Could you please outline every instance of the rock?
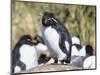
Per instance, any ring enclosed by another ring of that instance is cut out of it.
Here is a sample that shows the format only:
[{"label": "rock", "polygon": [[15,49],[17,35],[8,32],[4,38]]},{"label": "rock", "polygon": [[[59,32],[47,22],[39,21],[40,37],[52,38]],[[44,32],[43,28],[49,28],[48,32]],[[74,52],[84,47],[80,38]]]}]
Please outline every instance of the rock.
[{"label": "rock", "polygon": [[46,65],[42,65],[28,70],[19,72],[20,73],[32,73],[36,72],[34,73],[39,72],[45,72],[58,71],[64,71],[67,70],[65,71],[72,70],[76,70],[81,69],[83,68],[72,66],[74,65],[67,64],[61,65],[63,64],[44,64]]}]

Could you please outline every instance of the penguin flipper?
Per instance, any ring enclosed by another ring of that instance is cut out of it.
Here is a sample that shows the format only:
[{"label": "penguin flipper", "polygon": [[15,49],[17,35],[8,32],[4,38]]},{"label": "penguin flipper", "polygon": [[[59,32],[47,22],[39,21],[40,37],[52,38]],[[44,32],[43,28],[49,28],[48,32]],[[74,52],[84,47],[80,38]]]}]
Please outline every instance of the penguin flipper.
[{"label": "penguin flipper", "polygon": [[26,66],[23,62],[19,60],[19,62],[18,60],[16,65],[20,66],[21,68],[21,70],[26,70]]},{"label": "penguin flipper", "polygon": [[[67,57],[65,61],[66,63],[70,63],[71,55],[71,47],[69,43],[70,42],[67,42],[65,34],[62,32],[59,40],[59,46],[61,50],[65,53]],[[66,46],[66,42],[68,45],[68,49]]]},{"label": "penguin flipper", "polygon": [[65,45],[65,41],[63,35],[61,35],[59,41],[59,46],[60,48],[65,54],[68,53],[68,52]]}]

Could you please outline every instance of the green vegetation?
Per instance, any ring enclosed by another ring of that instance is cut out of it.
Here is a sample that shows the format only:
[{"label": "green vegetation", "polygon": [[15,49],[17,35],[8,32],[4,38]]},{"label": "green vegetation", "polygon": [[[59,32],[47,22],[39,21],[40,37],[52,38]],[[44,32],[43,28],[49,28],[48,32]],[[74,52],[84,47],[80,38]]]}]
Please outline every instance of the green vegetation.
[{"label": "green vegetation", "polygon": [[81,44],[84,45],[89,44],[93,46],[94,50],[95,53],[95,44],[96,38],[95,34],[96,30],[95,31],[96,25],[96,7],[94,6],[78,5],[58,4],[46,3],[42,3],[26,2],[16,2],[16,0],[13,0],[12,3],[12,49],[20,37],[21,35],[25,34],[29,34],[33,36],[36,34],[41,34],[40,30],[41,20],[42,16],[44,11],[49,11],[55,14],[56,17],[59,18],[60,21],[63,22],[66,27],[69,31],[71,35],[71,36],[75,36],[79,35],[81,40]]}]

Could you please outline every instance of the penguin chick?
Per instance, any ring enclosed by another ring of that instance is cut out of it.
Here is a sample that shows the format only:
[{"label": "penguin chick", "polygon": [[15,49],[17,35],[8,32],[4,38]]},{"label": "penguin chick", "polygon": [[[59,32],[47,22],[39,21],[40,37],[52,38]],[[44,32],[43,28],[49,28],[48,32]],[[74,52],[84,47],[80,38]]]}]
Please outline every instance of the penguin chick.
[{"label": "penguin chick", "polygon": [[51,57],[50,56],[50,52],[49,52],[47,47],[44,42],[44,40],[41,36],[37,35],[35,35],[34,39],[33,37],[33,42],[35,45],[36,53],[37,51],[38,62],[39,66],[41,64],[43,64],[49,61]]},{"label": "penguin chick", "polygon": [[68,31],[64,25],[57,19],[55,17],[53,14],[54,13],[46,12],[45,12],[42,18],[42,28],[41,28],[44,40],[51,54],[51,55],[55,60],[54,64],[55,63],[59,62],[58,61],[58,60],[62,62],[63,63],[64,62],[69,63],[70,62],[71,50],[71,43],[72,45],[71,37]]}]

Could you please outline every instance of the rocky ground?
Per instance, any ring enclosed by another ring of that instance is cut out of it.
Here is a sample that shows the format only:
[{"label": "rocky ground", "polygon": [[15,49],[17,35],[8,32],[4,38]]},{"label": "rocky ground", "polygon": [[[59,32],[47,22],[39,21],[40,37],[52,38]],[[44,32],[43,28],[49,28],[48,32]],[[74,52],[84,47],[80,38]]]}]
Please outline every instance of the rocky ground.
[{"label": "rocky ground", "polygon": [[[82,69],[83,68],[76,67],[72,65],[68,64],[63,64],[65,65],[59,64],[47,64],[33,68],[30,69],[26,71],[22,71],[18,73],[30,73],[44,72],[52,72],[59,71],[63,71],[76,70]],[[23,74],[21,74],[21,75],[22,75]]]}]

